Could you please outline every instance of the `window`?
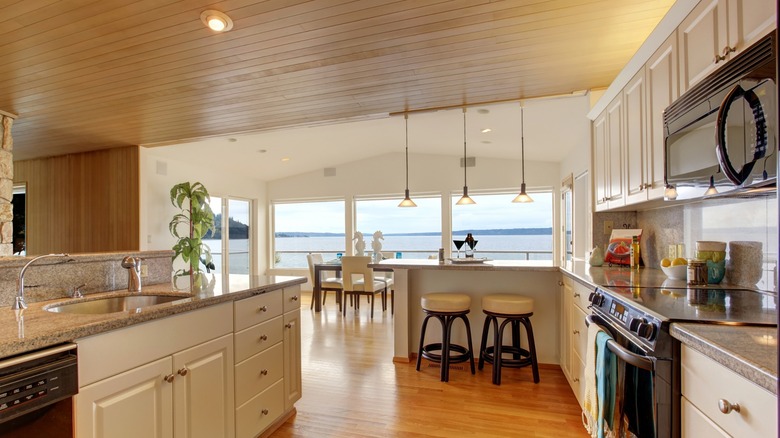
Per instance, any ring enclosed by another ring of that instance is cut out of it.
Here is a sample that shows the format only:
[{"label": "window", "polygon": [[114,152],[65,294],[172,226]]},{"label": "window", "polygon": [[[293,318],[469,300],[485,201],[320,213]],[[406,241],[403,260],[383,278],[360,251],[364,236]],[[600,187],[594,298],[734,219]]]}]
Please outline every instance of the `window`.
[{"label": "window", "polygon": [[364,199],[355,201],[355,229],[363,234],[365,245],[366,255],[373,253],[372,243],[374,232],[379,231],[383,232],[382,252],[391,254],[390,257],[417,258],[425,259],[432,255],[436,255],[441,245],[441,199],[437,197],[427,197],[421,198],[415,197],[416,208],[398,208],[399,199]]},{"label": "window", "polygon": [[251,274],[251,225],[250,218],[251,202],[247,200],[216,197],[212,196],[210,204],[215,215],[215,233],[204,241],[210,248],[215,271],[224,275],[229,274]]},{"label": "window", "polygon": [[[491,259],[552,260],[553,237],[552,233],[553,211],[553,195],[551,190],[541,192],[529,193],[535,202],[526,204],[510,202],[516,197],[515,193],[496,193],[470,194],[477,204],[461,206],[455,204],[462,194],[453,194],[452,199],[452,239],[464,239],[469,231],[477,241],[476,249],[476,257],[487,257]],[[453,257],[457,257],[457,251],[453,245]]]},{"label": "window", "polygon": [[274,253],[273,268],[307,268],[306,253],[322,253],[325,260],[335,258],[337,254],[345,252],[345,238],[344,234],[345,220],[345,203],[342,199],[338,201],[321,201],[285,203],[280,202],[272,204],[273,212],[273,228],[274,236],[273,243]]}]

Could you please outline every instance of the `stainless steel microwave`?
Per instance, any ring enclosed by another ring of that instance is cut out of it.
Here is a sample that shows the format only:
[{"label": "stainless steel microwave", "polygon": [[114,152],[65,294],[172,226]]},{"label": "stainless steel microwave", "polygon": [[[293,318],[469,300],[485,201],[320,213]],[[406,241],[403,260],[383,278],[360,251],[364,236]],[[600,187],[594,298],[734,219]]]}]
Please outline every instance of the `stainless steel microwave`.
[{"label": "stainless steel microwave", "polygon": [[776,32],[772,33],[747,49],[679,97],[664,113],[666,199],[686,199],[751,193],[774,192],[777,173],[777,155],[776,120],[777,90],[775,82]]}]

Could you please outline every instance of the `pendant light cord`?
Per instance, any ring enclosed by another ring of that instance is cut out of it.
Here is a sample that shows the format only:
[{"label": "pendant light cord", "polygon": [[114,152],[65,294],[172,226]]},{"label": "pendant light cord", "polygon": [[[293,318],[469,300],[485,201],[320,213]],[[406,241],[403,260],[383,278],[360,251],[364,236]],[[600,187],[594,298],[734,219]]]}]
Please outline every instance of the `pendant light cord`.
[{"label": "pendant light cord", "polygon": [[410,189],[409,188],[409,175],[408,154],[408,114],[405,114],[405,132],[406,140],[405,142],[406,146],[405,150],[406,152],[406,164],[405,162],[406,168],[406,190]]},{"label": "pendant light cord", "polygon": [[464,148],[464,160],[463,164],[464,170],[464,187],[468,186],[467,185],[467,164],[466,141],[466,107],[464,107],[463,110],[463,126]]},{"label": "pendant light cord", "polygon": [[521,161],[522,179],[522,183],[525,184],[524,175],[524,110],[522,106],[521,107]]}]

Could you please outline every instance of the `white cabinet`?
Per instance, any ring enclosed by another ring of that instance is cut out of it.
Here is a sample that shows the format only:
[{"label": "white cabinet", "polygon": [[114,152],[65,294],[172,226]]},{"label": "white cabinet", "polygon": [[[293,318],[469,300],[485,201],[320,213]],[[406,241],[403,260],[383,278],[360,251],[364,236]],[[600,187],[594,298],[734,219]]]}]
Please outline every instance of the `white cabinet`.
[{"label": "white cabinet", "polygon": [[[681,351],[682,434],[682,438],[709,436],[758,437],[776,436],[776,428],[777,396],[762,388],[699,352],[683,345]],[[738,409],[729,410],[725,408],[727,404],[731,406],[738,405]]]},{"label": "white cabinet", "polygon": [[83,438],[155,436],[162,437],[232,437],[234,433],[233,358],[232,309],[228,303],[153,321],[77,340],[79,351],[79,393],[74,400],[76,437]]},{"label": "white cabinet", "polygon": [[647,148],[646,133],[647,119],[647,108],[645,70],[641,69],[630,81],[623,90],[624,101],[625,155],[625,181],[626,203],[632,203],[647,200],[647,185],[647,164],[646,160]]},{"label": "white cabinet", "polygon": [[647,88],[647,110],[648,114],[646,120],[647,146],[645,158],[646,168],[645,173],[646,177],[645,182],[648,200],[662,199],[664,195],[665,187],[664,173],[665,169],[665,142],[663,120],[663,111],[679,96],[678,81],[678,60],[677,37],[676,31],[660,46],[645,65]]},{"label": "white cabinet", "polygon": [[775,28],[775,1],[769,0],[702,0],[682,22],[678,28],[680,56],[680,92],[685,92],[702,79],[770,31]]},{"label": "white cabinet", "polygon": [[585,318],[588,313],[587,306],[589,305],[588,298],[592,290],[588,287],[564,275],[562,280],[563,306],[562,322],[563,326],[560,352],[563,371],[578,401],[582,407],[584,394],[585,366],[587,343],[587,329]]},{"label": "white cabinet", "polygon": [[236,357],[235,363],[236,437],[256,437],[285,418],[292,410],[301,393],[300,286],[295,286],[234,302]]},{"label": "white cabinet", "polygon": [[593,142],[594,146],[593,161],[593,179],[596,196],[594,200],[596,211],[619,207],[625,205],[625,198],[623,190],[623,160],[624,154],[623,97],[621,93],[607,107],[604,112],[593,121]]}]

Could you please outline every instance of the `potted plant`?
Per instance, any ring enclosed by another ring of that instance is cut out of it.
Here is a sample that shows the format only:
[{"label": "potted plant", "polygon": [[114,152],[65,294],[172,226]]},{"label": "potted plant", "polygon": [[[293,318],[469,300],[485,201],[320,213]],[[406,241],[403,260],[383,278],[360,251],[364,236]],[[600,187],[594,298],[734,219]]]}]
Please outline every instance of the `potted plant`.
[{"label": "potted plant", "polygon": [[175,185],[170,191],[171,204],[182,210],[172,218],[168,228],[172,235],[178,239],[173,248],[174,253],[173,260],[179,257],[188,265],[187,269],[179,269],[174,272],[174,278],[189,276],[191,285],[199,285],[201,281],[200,263],[202,263],[208,272],[214,268],[211,255],[210,248],[201,240],[208,234],[215,231],[214,214],[209,204],[210,198],[208,191],[200,182],[185,182]]}]

